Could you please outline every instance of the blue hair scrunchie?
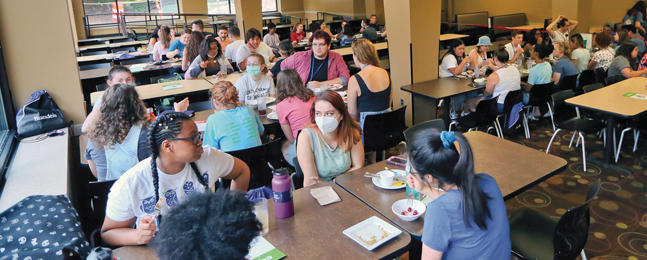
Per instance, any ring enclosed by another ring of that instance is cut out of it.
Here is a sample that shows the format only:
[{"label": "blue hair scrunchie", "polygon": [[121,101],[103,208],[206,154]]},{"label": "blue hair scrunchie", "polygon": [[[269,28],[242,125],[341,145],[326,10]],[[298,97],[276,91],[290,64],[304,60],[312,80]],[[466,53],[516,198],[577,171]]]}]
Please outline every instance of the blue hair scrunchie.
[{"label": "blue hair scrunchie", "polygon": [[441,141],[443,142],[443,146],[446,148],[450,148],[451,146],[454,142],[456,140],[455,135],[453,131],[442,131],[440,135]]}]

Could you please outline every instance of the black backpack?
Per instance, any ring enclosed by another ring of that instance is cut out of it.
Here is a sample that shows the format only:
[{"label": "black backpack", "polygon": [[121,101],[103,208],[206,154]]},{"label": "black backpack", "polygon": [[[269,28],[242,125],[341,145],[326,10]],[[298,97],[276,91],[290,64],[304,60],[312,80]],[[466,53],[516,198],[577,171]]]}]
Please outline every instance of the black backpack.
[{"label": "black backpack", "polygon": [[72,122],[66,122],[59,108],[55,102],[47,92],[43,90],[39,90],[32,94],[27,104],[20,108],[16,116],[17,128],[16,138],[21,139],[69,126]]}]

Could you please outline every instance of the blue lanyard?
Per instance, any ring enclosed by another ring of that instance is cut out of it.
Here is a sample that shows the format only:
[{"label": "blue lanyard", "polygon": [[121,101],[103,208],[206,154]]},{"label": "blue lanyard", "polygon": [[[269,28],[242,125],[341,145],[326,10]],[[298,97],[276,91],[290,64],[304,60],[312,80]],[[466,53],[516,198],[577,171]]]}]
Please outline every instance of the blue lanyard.
[{"label": "blue lanyard", "polygon": [[314,53],[312,59],[311,63],[310,78],[309,78],[311,82],[313,79],[314,75],[316,75],[321,68],[325,62],[325,60],[323,61],[314,73],[313,72],[312,68],[314,67],[314,58],[315,60]]},{"label": "blue lanyard", "polygon": [[366,65],[362,66],[361,70],[362,70],[366,67],[370,65],[371,64],[364,64]]}]

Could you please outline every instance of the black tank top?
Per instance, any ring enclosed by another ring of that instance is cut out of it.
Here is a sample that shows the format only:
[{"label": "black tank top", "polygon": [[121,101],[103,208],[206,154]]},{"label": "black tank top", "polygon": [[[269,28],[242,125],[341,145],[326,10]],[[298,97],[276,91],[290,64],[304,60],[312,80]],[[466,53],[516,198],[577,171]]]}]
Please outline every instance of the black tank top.
[{"label": "black tank top", "polygon": [[359,112],[376,112],[385,110],[389,108],[390,104],[391,82],[389,82],[389,86],[384,90],[377,92],[373,92],[369,89],[364,81],[359,74],[354,74],[360,88],[361,94],[357,99],[357,105]]}]

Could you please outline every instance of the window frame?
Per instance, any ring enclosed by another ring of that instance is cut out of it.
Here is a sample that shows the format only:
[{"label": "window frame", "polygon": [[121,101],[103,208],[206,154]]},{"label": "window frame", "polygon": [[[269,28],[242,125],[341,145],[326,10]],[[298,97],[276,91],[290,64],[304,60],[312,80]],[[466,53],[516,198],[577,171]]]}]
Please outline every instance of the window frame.
[{"label": "window frame", "polygon": [[[229,12],[227,13],[209,13],[208,6],[207,9],[207,13],[211,15],[234,15],[235,13],[236,12],[232,13],[232,5],[235,4],[230,1],[228,6]],[[274,0],[276,9],[267,11],[262,11],[262,13],[274,12],[278,12],[278,0]],[[206,1],[209,2],[209,0]],[[217,1],[219,0],[214,0]]]},{"label": "window frame", "polygon": [[[0,131],[8,131],[3,134],[5,135],[0,135],[0,194],[3,189],[6,181],[6,173],[9,167],[15,149],[19,142],[14,138],[16,131],[16,124],[15,111],[13,105],[13,101],[9,85],[4,56],[3,51],[2,44],[0,41],[0,91],[3,110],[0,113],[4,113],[6,120],[6,125],[7,129],[0,129]],[[4,122],[0,122],[0,127],[1,127]],[[1,115],[0,120],[2,120]]]},{"label": "window frame", "polygon": [[[88,19],[86,19],[85,24],[90,27],[95,26],[112,26],[110,25],[119,26],[118,22],[100,23],[95,23],[91,24]],[[160,21],[171,20],[171,18],[163,19],[154,19],[152,15],[146,15],[144,20],[127,22],[128,23],[133,23],[151,21]],[[85,1],[87,0],[80,0],[82,1],[84,16],[82,17],[87,18],[87,13],[85,7]],[[151,1],[155,1],[153,0],[146,0],[146,2],[148,6],[149,13],[150,13],[151,7]],[[179,13],[179,6],[180,8],[179,0],[175,0],[176,3],[178,8],[177,13]],[[116,4],[117,4],[121,1],[126,1],[124,0],[112,0]],[[107,14],[92,14],[95,15],[112,15],[112,12],[111,12]]]}]

